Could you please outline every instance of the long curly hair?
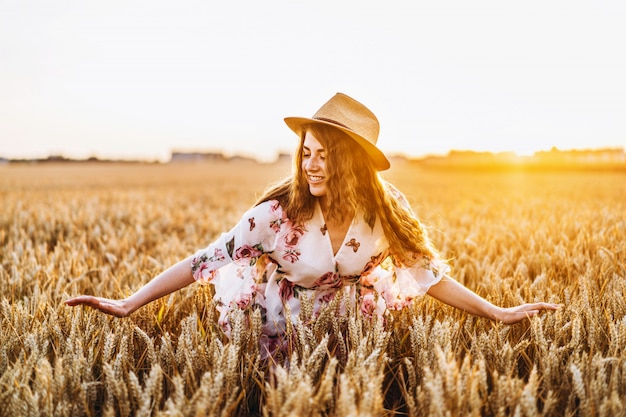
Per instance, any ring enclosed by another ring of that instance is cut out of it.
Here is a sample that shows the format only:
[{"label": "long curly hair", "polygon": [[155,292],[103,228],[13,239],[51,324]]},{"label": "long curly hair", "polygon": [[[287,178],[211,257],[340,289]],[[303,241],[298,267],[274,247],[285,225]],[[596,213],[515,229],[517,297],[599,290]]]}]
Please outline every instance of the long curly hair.
[{"label": "long curly hair", "polygon": [[304,139],[307,131],[312,133],[326,151],[326,167],[327,189],[325,197],[331,210],[328,214],[329,219],[340,221],[352,213],[362,213],[366,222],[372,227],[379,218],[390,247],[390,253],[396,261],[403,265],[411,265],[418,255],[431,260],[436,259],[438,254],[428,237],[426,229],[410,208],[407,203],[399,200],[400,193],[389,183],[383,180],[374,167],[368,155],[358,143],[338,129],[323,124],[312,124],[305,127],[297,150],[293,159],[292,175],[270,186],[256,203],[257,205],[268,200],[278,200],[290,219],[295,224],[302,223],[312,218],[317,198],[310,193],[309,186],[302,169]]}]

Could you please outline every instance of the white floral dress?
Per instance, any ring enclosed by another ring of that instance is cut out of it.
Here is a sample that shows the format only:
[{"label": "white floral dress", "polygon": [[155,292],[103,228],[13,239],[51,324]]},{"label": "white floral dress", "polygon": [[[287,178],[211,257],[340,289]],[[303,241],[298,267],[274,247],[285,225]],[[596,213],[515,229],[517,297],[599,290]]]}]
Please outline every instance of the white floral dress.
[{"label": "white floral dress", "polygon": [[263,323],[261,340],[265,353],[272,352],[279,343],[280,336],[285,327],[284,306],[288,303],[294,324],[300,312],[300,299],[304,295],[313,302],[315,315],[323,304],[333,299],[338,291],[346,291],[359,305],[364,314],[382,316],[386,310],[398,310],[409,304],[416,297],[423,295],[448,272],[448,267],[444,262],[423,260],[408,268],[393,266],[384,268],[381,264],[388,256],[389,246],[378,219],[372,229],[360,215],[354,218],[339,250],[334,254],[321,209],[318,203],[312,218],[303,225],[292,224],[277,201],[266,201],[247,211],[236,226],[205,248],[194,254],[191,267],[194,279],[201,283],[214,284],[217,308],[220,314],[219,323],[226,334],[230,333],[228,314],[234,309],[261,308]]}]

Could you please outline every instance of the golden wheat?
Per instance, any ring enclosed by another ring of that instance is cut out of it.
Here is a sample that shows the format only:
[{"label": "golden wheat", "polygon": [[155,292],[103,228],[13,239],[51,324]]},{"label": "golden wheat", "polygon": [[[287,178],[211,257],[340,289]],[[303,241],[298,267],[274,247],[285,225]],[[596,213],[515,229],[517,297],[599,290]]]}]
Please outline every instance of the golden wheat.
[{"label": "golden wheat", "polygon": [[129,318],[117,319],[86,309],[64,307],[63,300],[82,292],[119,298],[131,293],[166,267],[206,244],[233,225],[268,184],[289,172],[290,166],[235,163],[172,165],[109,164],[7,165],[0,167],[0,383],[0,415],[87,416],[246,416],[375,416],[396,414],[414,416],[610,416],[625,415],[626,369],[626,174],[622,172],[487,171],[483,172],[427,170],[411,163],[399,164],[384,175],[406,193],[459,281],[494,303],[506,306],[540,300],[563,303],[562,309],[510,327],[464,314],[427,297],[381,321],[362,318],[346,298],[339,296],[317,313],[305,299],[297,323],[287,322],[288,352],[271,360],[262,360],[259,351],[261,320],[259,311],[233,313],[233,335],[228,341],[218,328],[210,287],[191,286],[140,309]]}]

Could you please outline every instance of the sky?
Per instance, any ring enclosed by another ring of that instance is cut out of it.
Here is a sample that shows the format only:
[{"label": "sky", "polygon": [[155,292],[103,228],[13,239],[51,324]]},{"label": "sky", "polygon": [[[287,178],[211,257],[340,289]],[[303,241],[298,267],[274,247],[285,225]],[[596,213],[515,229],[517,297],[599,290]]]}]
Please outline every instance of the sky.
[{"label": "sky", "polygon": [[377,115],[381,125],[378,146],[388,154],[402,153],[412,157],[445,154],[453,149],[529,154],[539,150],[626,147],[626,1],[581,0],[473,1],[377,0],[258,1],[164,0],[0,0],[0,158],[34,158],[58,155],[75,158],[87,157],[168,160],[172,151],[219,151],[271,160],[279,152],[293,152],[297,139],[282,121],[286,116],[312,116],[335,92],[343,92],[364,103]]}]

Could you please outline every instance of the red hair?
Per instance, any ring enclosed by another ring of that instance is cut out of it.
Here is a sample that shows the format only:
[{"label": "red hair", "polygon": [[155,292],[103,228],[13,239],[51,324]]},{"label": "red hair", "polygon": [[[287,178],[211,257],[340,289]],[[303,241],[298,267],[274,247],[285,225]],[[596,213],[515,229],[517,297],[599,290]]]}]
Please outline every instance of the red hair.
[{"label": "red hair", "polygon": [[[390,184],[382,179],[368,155],[358,143],[341,131],[330,126],[319,124],[312,124],[305,127],[304,132],[310,131],[326,150],[326,164],[327,190],[325,197],[331,210],[327,217],[337,220],[343,220],[345,216],[354,213],[361,213],[370,227],[374,227],[375,221],[379,218],[390,247],[390,253],[402,264],[412,264],[416,256],[423,256],[431,260],[437,258],[437,253],[427,236],[424,226],[405,202],[398,199],[400,193]],[[305,133],[303,133],[294,158],[293,174],[268,189],[256,204],[270,200],[278,200],[292,222],[298,224],[309,220],[313,215],[317,198],[310,193],[308,183],[303,173],[302,166],[303,145]]]}]

